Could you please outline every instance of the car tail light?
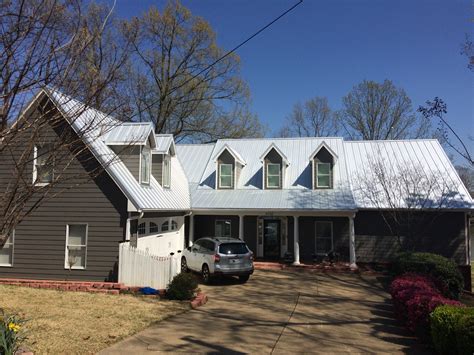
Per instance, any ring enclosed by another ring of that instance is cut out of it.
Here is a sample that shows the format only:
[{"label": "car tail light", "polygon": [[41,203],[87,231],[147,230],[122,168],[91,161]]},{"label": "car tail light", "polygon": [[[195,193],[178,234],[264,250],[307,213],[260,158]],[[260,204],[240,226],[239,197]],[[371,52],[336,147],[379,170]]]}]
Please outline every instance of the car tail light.
[{"label": "car tail light", "polygon": [[251,251],[249,258],[252,262],[254,259],[254,255]]},{"label": "car tail light", "polygon": [[216,263],[220,261],[220,259],[221,259],[219,254],[215,254],[214,257],[214,262],[216,262]]}]

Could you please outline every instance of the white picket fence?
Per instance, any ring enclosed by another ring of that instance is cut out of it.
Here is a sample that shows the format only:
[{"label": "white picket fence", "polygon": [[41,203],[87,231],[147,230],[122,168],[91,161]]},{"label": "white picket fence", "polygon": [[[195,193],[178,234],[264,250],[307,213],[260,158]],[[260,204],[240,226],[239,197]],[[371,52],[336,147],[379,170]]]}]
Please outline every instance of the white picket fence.
[{"label": "white picket fence", "polygon": [[131,246],[127,243],[120,244],[119,261],[119,270],[118,281],[127,286],[138,286],[143,287],[148,286],[157,289],[165,289],[168,285],[174,276],[180,272],[180,255],[176,255],[163,257],[150,254],[146,251],[140,250]]}]

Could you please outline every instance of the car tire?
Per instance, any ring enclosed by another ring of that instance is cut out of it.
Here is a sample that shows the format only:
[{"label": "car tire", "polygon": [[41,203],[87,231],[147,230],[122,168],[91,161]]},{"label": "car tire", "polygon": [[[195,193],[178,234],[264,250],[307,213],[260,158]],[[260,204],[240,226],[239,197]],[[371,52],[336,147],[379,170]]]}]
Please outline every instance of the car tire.
[{"label": "car tire", "polygon": [[182,257],[181,262],[181,272],[187,273],[188,271],[189,273],[189,269],[187,265],[187,261],[185,257]]},{"label": "car tire", "polygon": [[206,264],[204,264],[202,268],[202,272],[201,273],[202,279],[204,284],[209,284],[211,280],[211,277],[208,265]]},{"label": "car tire", "polygon": [[240,276],[239,277],[239,282],[242,283],[246,283],[249,279],[250,275],[242,275]]}]

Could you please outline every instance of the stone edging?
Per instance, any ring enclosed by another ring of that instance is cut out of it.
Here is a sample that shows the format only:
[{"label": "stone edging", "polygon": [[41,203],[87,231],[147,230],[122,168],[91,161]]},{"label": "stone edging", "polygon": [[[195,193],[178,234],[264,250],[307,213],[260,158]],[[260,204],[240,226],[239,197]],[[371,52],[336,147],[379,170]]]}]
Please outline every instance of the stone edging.
[{"label": "stone edging", "polygon": [[207,295],[205,293],[199,292],[196,296],[190,303],[192,308],[195,309],[207,303],[208,299]]}]

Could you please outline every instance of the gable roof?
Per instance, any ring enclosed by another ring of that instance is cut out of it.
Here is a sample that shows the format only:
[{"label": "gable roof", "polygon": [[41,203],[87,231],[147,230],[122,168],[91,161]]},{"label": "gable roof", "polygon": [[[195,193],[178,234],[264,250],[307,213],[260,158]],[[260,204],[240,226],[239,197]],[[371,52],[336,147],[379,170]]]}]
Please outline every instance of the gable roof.
[{"label": "gable roof", "polygon": [[119,124],[112,127],[102,138],[107,145],[145,145],[149,139],[152,147],[156,147],[157,142],[154,133],[153,126],[151,122],[143,123],[145,122],[124,122]]},{"label": "gable roof", "polygon": [[190,210],[189,188],[186,177],[178,159],[173,156],[171,167],[173,180],[171,189],[165,189],[151,176],[149,185],[145,186],[140,184],[125,165],[105,142],[105,138],[110,132],[124,123],[108,115],[91,107],[87,107],[81,102],[53,89],[44,89],[44,93],[48,96],[76,132],[81,138],[117,185],[137,210],[141,211],[152,210]]},{"label": "gable roof", "polygon": [[174,156],[176,151],[175,146],[174,139],[172,134],[155,134],[157,144],[155,148],[153,149],[153,153],[158,154],[167,154],[169,153]]},{"label": "gable roof", "polygon": [[338,158],[337,154],[332,150],[330,146],[329,146],[323,141],[314,151],[309,157],[309,160],[313,160],[314,158],[319,152],[322,148],[324,148],[333,156],[336,161]]},{"label": "gable roof", "polygon": [[224,144],[220,150],[214,155],[214,162],[217,162],[217,160],[221,155],[226,150],[232,155],[236,162],[244,166],[246,163],[245,161],[239,153],[226,144]]},{"label": "gable roof", "polygon": [[281,157],[283,161],[286,165],[289,165],[289,162],[287,158],[283,152],[275,145],[275,142],[272,142],[268,148],[264,151],[260,157],[260,160],[263,161],[267,155],[272,151],[270,150],[275,150]]}]

